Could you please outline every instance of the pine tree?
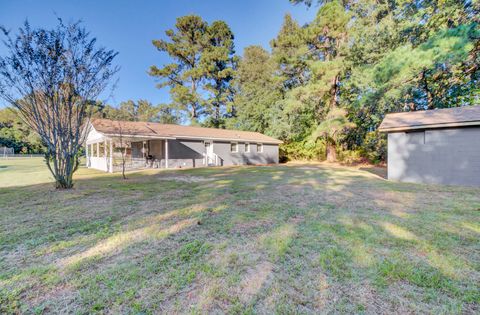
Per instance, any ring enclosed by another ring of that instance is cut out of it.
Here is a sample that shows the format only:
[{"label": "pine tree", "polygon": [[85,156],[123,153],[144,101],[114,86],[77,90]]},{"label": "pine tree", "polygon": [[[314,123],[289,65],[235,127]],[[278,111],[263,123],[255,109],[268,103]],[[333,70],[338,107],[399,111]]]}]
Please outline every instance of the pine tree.
[{"label": "pine tree", "polygon": [[175,30],[170,29],[165,32],[169,40],[153,40],[153,45],[161,52],[165,52],[173,59],[172,63],[165,65],[161,68],[154,66],[150,66],[150,75],[155,77],[161,80],[157,87],[161,88],[166,86],[170,87],[170,92],[173,104],[187,112],[192,123],[196,123],[204,112],[204,101],[201,96],[200,92],[201,86],[206,76],[206,72],[201,62],[201,58],[206,46],[206,34],[208,29],[208,25],[200,16],[193,15],[177,18],[175,26]]},{"label": "pine tree", "polygon": [[285,90],[288,90],[306,83],[308,80],[309,74],[306,60],[308,51],[304,36],[304,31],[299,25],[291,16],[290,14],[285,15],[283,24],[277,37],[271,41],[272,52],[273,60],[278,64],[278,74],[282,78]]},{"label": "pine tree", "polygon": [[243,56],[239,63],[235,80],[236,89],[237,89],[234,101],[237,113],[237,117],[228,121],[229,127],[265,133],[272,135],[278,136],[277,132],[281,124],[274,118],[278,115],[277,102],[281,97],[281,87],[280,80],[275,77],[275,63],[268,52],[260,46],[250,46],[245,48]]},{"label": "pine tree", "polygon": [[208,27],[207,34],[207,44],[201,60],[206,71],[206,76],[207,82],[204,88],[210,93],[210,97],[206,100],[207,106],[207,112],[209,116],[206,125],[218,128],[225,125],[225,117],[234,116],[235,112],[232,105],[234,90],[231,84],[234,77],[237,59],[234,48],[234,36],[228,25],[222,21],[215,21]]},{"label": "pine tree", "polygon": [[[345,75],[346,67],[345,57],[348,51],[348,26],[351,16],[339,1],[333,1],[324,5],[319,9],[316,19],[304,29],[304,39],[308,49],[308,64],[310,75],[308,82],[295,88],[287,94],[286,107],[289,112],[297,116],[295,120],[301,121],[305,127],[302,133],[312,135],[316,138],[323,137],[327,147],[327,160],[336,161],[336,148],[340,137],[337,133],[344,132],[349,124],[344,110],[339,110],[339,93],[341,82]],[[324,130],[325,126],[337,125],[343,121],[345,128],[337,128],[335,136],[331,136],[328,132],[318,132]],[[339,112],[343,114],[343,119],[339,119]],[[307,120],[301,120],[307,116]]]},{"label": "pine tree", "polygon": [[233,96],[233,91],[230,83],[233,79],[236,60],[234,53],[234,35],[226,23],[222,21],[215,21],[210,25],[194,14],[176,19],[175,30],[170,29],[165,32],[170,40],[154,40],[153,44],[160,52],[165,52],[173,59],[172,63],[165,65],[161,68],[154,66],[150,67],[150,74],[160,80],[158,88],[169,87],[172,101],[172,107],[187,113],[191,123],[198,124],[204,121],[210,126],[219,127],[224,124],[223,119],[228,113],[233,114],[232,108],[227,108],[231,103]]}]

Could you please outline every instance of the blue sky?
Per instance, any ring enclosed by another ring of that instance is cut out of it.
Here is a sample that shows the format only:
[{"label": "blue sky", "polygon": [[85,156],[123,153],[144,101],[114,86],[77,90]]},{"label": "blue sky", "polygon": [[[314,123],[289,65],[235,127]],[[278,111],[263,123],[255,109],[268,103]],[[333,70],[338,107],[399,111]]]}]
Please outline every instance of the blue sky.
[{"label": "blue sky", "polygon": [[[168,55],[158,52],[151,43],[152,39],[165,38],[164,31],[173,26],[177,17],[190,14],[201,15],[206,21],[223,20],[227,22],[235,34],[236,53],[242,54],[244,47],[254,44],[260,45],[269,49],[269,42],[278,32],[285,14],[290,13],[301,24],[311,21],[314,17],[316,12],[314,8],[307,9],[304,5],[293,6],[288,0],[197,0],[117,1],[74,0],[70,1],[27,0],[0,0],[0,23],[8,29],[16,30],[27,17],[32,26],[50,27],[56,24],[55,14],[67,21],[82,20],[86,28],[96,37],[101,45],[119,52],[116,62],[121,68],[118,76],[119,82],[111,98],[106,101],[113,105],[118,105],[121,101],[128,100],[146,99],[155,104],[169,102],[168,89],[156,89],[154,79],[147,74],[148,68],[153,64],[160,66],[169,62]],[[0,43],[0,55],[6,52]]]}]

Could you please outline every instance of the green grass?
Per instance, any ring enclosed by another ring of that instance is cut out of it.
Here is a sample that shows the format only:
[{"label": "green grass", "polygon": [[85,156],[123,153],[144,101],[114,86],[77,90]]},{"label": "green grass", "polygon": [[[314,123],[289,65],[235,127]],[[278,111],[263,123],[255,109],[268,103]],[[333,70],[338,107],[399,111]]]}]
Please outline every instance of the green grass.
[{"label": "green grass", "polygon": [[76,176],[75,189],[68,191],[55,191],[41,159],[0,160],[0,313],[132,313],[240,313],[244,314],[267,313],[432,313],[478,313],[480,305],[480,188],[433,186],[389,182],[363,170],[319,164],[294,164],[265,167],[212,168],[164,171],[154,170],[130,173],[125,181],[118,176],[81,168]]}]

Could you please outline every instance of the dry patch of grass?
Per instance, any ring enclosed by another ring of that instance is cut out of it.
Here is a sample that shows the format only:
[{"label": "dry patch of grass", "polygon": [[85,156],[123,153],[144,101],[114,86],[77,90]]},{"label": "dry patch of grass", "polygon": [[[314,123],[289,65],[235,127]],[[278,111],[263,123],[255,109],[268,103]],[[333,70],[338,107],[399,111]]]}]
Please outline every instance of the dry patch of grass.
[{"label": "dry patch of grass", "polygon": [[[480,309],[480,224],[480,190],[472,188],[429,186],[388,182],[376,175],[359,169],[310,163],[265,167],[212,168],[169,171],[152,170],[129,174],[126,181],[117,176],[81,169],[75,189],[70,191],[54,191],[41,162],[37,160],[30,170],[25,162],[10,163],[0,174],[0,297],[0,313],[266,313],[478,313]],[[8,179],[31,172],[32,183],[23,177],[13,184]]]},{"label": "dry patch of grass", "polygon": [[183,182],[190,183],[204,182],[213,180],[213,179],[205,177],[197,176],[186,175],[182,176],[159,176],[158,179],[161,180],[170,180]]}]

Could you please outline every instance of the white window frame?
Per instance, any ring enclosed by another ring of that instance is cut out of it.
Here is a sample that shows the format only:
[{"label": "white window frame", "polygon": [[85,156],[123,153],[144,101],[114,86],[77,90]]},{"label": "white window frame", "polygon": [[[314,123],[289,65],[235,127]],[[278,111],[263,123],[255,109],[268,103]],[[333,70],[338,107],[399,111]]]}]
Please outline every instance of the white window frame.
[{"label": "white window frame", "polygon": [[251,152],[250,143],[245,143],[245,153],[250,153]]},{"label": "white window frame", "polygon": [[[239,152],[238,143],[239,142],[231,142],[230,145],[230,152],[233,153],[237,153]],[[232,150],[232,145],[235,144],[235,151]]]},{"label": "white window frame", "polygon": [[[257,153],[263,153],[264,150],[262,149],[264,148],[263,143],[257,143]],[[260,146],[260,150],[258,150],[259,148]]]}]

